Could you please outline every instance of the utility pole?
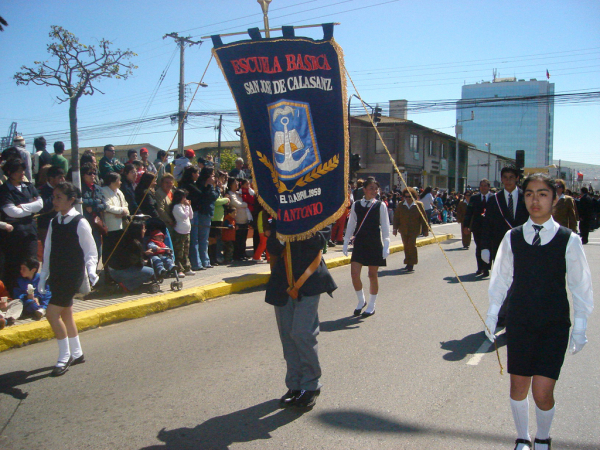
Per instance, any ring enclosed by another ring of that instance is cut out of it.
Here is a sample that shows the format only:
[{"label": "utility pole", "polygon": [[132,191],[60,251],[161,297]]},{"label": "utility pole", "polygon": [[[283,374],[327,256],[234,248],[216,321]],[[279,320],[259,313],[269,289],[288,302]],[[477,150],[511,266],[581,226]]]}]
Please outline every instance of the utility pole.
[{"label": "utility pole", "polygon": [[485,143],[485,146],[488,147],[488,165],[487,176],[488,180],[490,179],[490,175],[491,155],[491,150],[492,144],[490,143]]},{"label": "utility pole", "polygon": [[460,123],[474,120],[474,113],[475,112],[471,111],[471,118],[462,120],[456,119],[455,132],[455,192],[459,193],[459,179],[460,175],[459,168],[459,137],[458,139],[459,134],[462,134],[462,126]]},{"label": "utility pole", "polygon": [[221,140],[222,120],[222,116],[221,114],[219,118],[218,133],[218,146],[217,153],[218,163],[217,168],[220,169],[221,165]]},{"label": "utility pole", "polygon": [[178,121],[178,153],[183,155],[184,139],[184,132],[185,110],[184,104],[185,98],[184,56],[184,51],[186,44],[189,46],[202,44],[203,41],[191,41],[191,36],[185,37],[181,37],[175,32],[164,35],[163,39],[170,37],[175,40],[180,48],[180,71],[179,94]]}]

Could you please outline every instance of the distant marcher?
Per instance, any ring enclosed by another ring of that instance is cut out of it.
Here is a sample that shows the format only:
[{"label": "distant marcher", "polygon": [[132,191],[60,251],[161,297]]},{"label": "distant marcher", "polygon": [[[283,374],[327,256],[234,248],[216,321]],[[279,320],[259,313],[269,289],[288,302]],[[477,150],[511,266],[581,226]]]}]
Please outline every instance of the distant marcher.
[{"label": "distant marcher", "polygon": [[393,221],[393,233],[395,237],[399,231],[404,247],[405,258],[404,260],[406,273],[414,271],[414,265],[418,264],[418,253],[416,244],[416,240],[419,235],[428,236],[428,226],[426,218],[426,212],[422,203],[417,200],[418,194],[413,188],[409,187],[403,190],[403,194],[404,202],[400,203],[396,208]]},{"label": "distant marcher", "polygon": [[471,191],[466,191],[464,194],[464,198],[460,200],[456,208],[456,218],[457,222],[461,224],[461,237],[464,250],[469,248],[471,241],[471,234],[470,229],[468,225],[465,221],[468,205],[472,195]]},{"label": "distant marcher", "polygon": [[[378,268],[386,265],[386,259],[389,254],[389,219],[386,205],[376,199],[380,184],[372,177],[368,177],[363,186],[364,196],[361,200],[355,201],[352,207],[349,220],[344,238],[343,252],[347,257],[348,247],[352,239],[354,247],[351,258],[351,272],[352,282],[358,301],[357,307],[354,311],[355,316],[369,317],[375,314],[375,306],[378,293]],[[368,304],[364,297],[363,286],[360,276],[363,266],[368,266],[369,290],[370,295]],[[361,311],[367,306],[364,312]]]},{"label": "distant marcher", "polygon": [[552,215],[554,220],[561,225],[572,230],[575,233],[577,233],[577,223],[579,219],[576,202],[571,196],[565,194],[566,185],[563,179],[555,179],[558,200],[553,209]]},{"label": "distant marcher", "polygon": [[476,248],[475,252],[477,265],[476,275],[481,275],[488,278],[491,264],[482,260],[481,258],[484,215],[488,204],[493,195],[490,191],[490,181],[484,178],[479,182],[479,194],[471,195],[463,222],[464,232],[472,232]]},{"label": "distant marcher", "polygon": [[593,216],[594,203],[593,200],[589,194],[588,188],[582,187],[580,191],[581,195],[578,201],[579,225],[580,233],[583,245],[587,244]]}]

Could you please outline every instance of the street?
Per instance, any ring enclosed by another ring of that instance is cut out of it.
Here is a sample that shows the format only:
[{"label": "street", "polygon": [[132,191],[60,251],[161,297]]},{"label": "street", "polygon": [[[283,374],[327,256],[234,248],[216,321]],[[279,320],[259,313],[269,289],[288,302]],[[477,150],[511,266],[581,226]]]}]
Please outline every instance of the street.
[{"label": "street", "polygon": [[[5,449],[497,449],[512,449],[516,438],[509,403],[505,340],[499,337],[500,359],[505,370],[502,376],[493,346],[485,339],[482,323],[436,244],[419,248],[419,263],[412,274],[402,274],[403,252],[391,255],[379,273],[379,294],[375,316],[363,320],[352,316],[356,303],[348,265],[331,271],[339,287],[332,298],[321,296],[319,349],[323,373],[323,389],[314,410],[304,413],[278,409],[278,398],[285,393],[285,366],[272,307],[265,303],[262,288],[81,333],[81,340],[87,363],[71,368],[62,378],[47,377],[58,356],[55,339],[0,353],[0,448]],[[600,322],[597,309],[588,320],[588,345],[576,356],[567,355],[556,390],[557,406],[552,433],[554,449],[600,449],[600,378]],[[475,279],[475,246],[463,251],[458,224],[435,226],[434,231],[454,234],[456,238],[440,243],[483,317],[486,312],[488,279]],[[595,231],[585,249],[596,286],[596,307],[600,302],[600,231]],[[530,399],[530,432],[535,436],[535,410]],[[368,293],[368,279],[364,268],[362,280]]]}]

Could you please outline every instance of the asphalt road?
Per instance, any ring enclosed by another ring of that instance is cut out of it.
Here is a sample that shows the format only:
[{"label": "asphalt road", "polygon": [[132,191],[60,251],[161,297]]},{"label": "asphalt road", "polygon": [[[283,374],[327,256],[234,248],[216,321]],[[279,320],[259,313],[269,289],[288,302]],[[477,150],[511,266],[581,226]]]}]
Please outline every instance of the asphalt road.
[{"label": "asphalt road", "polygon": [[[413,274],[401,274],[403,252],[389,256],[387,268],[380,269],[380,292],[375,316],[364,320],[351,317],[356,302],[347,266],[332,271],[339,288],[332,299],[323,295],[320,307],[321,333],[319,337],[324,387],[315,409],[303,414],[277,408],[277,399],[285,392],[284,379],[285,367],[272,309],[260,290],[240,294],[82,333],[81,338],[87,363],[71,368],[62,378],[47,377],[58,353],[55,340],[0,353],[0,449],[459,449],[513,449],[515,439],[508,398],[508,374],[501,375],[496,354],[485,339],[480,319],[436,244],[419,249],[420,263]],[[600,328],[597,310],[590,318],[588,332],[589,343],[580,354],[567,357],[556,391],[557,411],[552,432],[555,449],[600,449]],[[475,266],[474,247],[465,252],[457,239],[441,243],[482,316],[487,309],[487,280],[476,280],[472,274]],[[600,231],[596,231],[586,249],[596,286],[600,278]],[[435,228],[459,235],[457,225]],[[500,358],[504,366],[506,357],[504,343],[500,338]],[[530,430],[535,434],[535,415],[532,401]]]}]

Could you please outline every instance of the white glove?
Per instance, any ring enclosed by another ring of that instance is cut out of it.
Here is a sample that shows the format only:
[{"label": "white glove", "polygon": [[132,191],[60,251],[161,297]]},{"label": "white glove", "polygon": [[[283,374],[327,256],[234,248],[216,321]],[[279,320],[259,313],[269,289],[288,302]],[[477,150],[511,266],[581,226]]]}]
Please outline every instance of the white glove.
[{"label": "white glove", "polygon": [[483,249],[481,252],[481,259],[487,264],[491,263],[490,262],[490,250],[486,249]]},{"label": "white glove", "polygon": [[95,286],[99,279],[98,275],[95,273],[89,273],[89,278],[90,284],[91,286]]},{"label": "white glove", "polygon": [[40,271],[40,276],[38,284],[38,292],[42,295],[46,293],[46,284],[49,274],[43,271],[41,273]]},{"label": "white glove", "polygon": [[343,247],[343,252],[344,256],[348,256],[348,243],[346,242],[344,242]]},{"label": "white glove", "polygon": [[495,332],[498,320],[498,316],[496,315],[488,315],[486,320],[485,323],[485,327],[484,331],[488,339],[493,343],[496,339]]},{"label": "white glove", "polygon": [[498,314],[501,307],[493,303],[489,306],[487,314],[487,318],[485,322],[485,326],[484,331],[488,339],[493,343],[496,339],[495,332],[497,326],[498,318]]},{"label": "white glove", "polygon": [[389,247],[389,241],[385,241],[387,242],[384,242],[383,251],[383,259],[386,259],[388,255],[389,257],[390,252]]},{"label": "white glove", "polygon": [[570,339],[569,346],[569,350],[570,354],[575,354],[582,350],[585,345],[588,341],[585,333],[586,331],[587,319],[583,318],[575,318],[574,321],[575,323],[573,327]]}]

